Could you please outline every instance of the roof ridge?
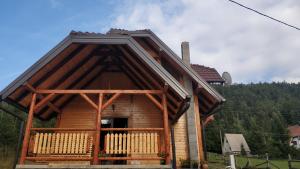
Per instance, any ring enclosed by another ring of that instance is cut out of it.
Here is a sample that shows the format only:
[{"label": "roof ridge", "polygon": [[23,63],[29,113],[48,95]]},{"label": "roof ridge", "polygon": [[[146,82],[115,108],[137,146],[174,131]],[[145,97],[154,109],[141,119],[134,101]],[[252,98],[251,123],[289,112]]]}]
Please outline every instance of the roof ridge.
[{"label": "roof ridge", "polygon": [[84,31],[86,32],[81,31],[77,31],[73,30],[68,34],[71,35],[105,35],[102,33],[92,32]]}]

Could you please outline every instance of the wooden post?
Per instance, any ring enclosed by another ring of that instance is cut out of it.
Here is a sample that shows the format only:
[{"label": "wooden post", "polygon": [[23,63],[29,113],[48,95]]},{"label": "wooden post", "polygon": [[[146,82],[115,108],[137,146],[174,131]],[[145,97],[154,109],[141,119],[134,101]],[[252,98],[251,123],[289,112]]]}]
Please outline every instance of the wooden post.
[{"label": "wooden post", "polygon": [[96,165],[98,164],[98,158],[100,142],[101,123],[101,116],[103,101],[103,93],[100,93],[99,95],[98,110],[96,116],[96,127],[95,142],[94,153],[93,160],[93,164]]},{"label": "wooden post", "polygon": [[197,138],[198,158],[199,162],[202,160],[204,160],[203,146],[202,141],[202,134],[200,114],[199,109],[199,105],[198,98],[197,94],[194,94],[194,104],[195,120],[196,128]]},{"label": "wooden post", "polygon": [[164,138],[165,146],[166,160],[166,164],[170,164],[170,133],[168,119],[167,101],[166,93],[163,93],[162,101],[163,107],[163,116],[164,132]]},{"label": "wooden post", "polygon": [[28,115],[26,126],[23,142],[22,149],[21,153],[20,164],[24,164],[27,153],[28,145],[30,137],[30,129],[32,126],[33,117],[34,111],[36,100],[36,93],[33,93],[32,96],[30,107],[30,109]]}]

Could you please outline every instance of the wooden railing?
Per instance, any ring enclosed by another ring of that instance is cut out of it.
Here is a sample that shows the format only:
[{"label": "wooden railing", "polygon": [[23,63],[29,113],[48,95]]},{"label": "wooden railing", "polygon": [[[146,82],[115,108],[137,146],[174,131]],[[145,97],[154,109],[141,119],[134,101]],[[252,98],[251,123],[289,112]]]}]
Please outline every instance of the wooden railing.
[{"label": "wooden railing", "polygon": [[67,161],[71,160],[80,161],[90,161],[92,157],[91,156],[93,151],[94,139],[94,135],[95,129],[68,128],[31,128],[31,132],[30,141],[27,153],[26,160],[50,161]]},{"label": "wooden railing", "polygon": [[[26,159],[28,160],[41,161],[91,161],[94,149],[95,133],[96,129],[60,128],[32,128],[31,133],[30,142]],[[158,156],[162,151],[162,136],[163,128],[103,128],[98,132],[105,132],[104,147],[99,155],[98,160],[102,161],[105,160],[161,160],[165,158]]]},{"label": "wooden railing", "polygon": [[161,160],[165,158],[158,155],[163,154],[161,149],[162,145],[162,141],[161,136],[162,137],[163,128],[102,128],[100,132],[106,132],[104,140],[104,149],[100,152],[104,153],[98,160]]},{"label": "wooden railing", "polygon": [[38,132],[34,134],[33,139],[32,149],[30,150],[29,148],[29,152],[33,151],[32,152],[32,154],[37,155],[82,155],[91,156],[92,150],[93,141],[93,137],[88,135],[89,134],[81,132],[79,133],[48,133],[44,133]]},{"label": "wooden railing", "polygon": [[105,139],[105,150],[106,154],[158,154],[158,144],[159,140],[158,139],[159,135],[156,133],[147,133],[138,132],[134,133],[130,133],[124,134],[119,133],[111,134],[106,134]]}]

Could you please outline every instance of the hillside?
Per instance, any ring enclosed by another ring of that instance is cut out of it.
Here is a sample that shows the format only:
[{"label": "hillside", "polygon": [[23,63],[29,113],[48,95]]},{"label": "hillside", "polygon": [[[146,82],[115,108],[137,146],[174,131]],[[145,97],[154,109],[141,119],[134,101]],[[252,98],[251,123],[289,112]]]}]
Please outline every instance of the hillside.
[{"label": "hillside", "polygon": [[300,123],[300,84],[276,83],[262,83],[260,84],[241,84],[229,86],[215,86],[218,91],[227,99],[227,101],[218,112],[215,116],[215,121],[207,126],[206,130],[207,142],[207,147],[208,151],[220,153],[221,152],[220,143],[220,131],[223,133],[243,133],[254,155],[255,154],[262,155],[268,152],[273,157],[279,157],[286,158],[288,153],[293,153],[291,149],[288,146],[288,135],[287,126]]}]

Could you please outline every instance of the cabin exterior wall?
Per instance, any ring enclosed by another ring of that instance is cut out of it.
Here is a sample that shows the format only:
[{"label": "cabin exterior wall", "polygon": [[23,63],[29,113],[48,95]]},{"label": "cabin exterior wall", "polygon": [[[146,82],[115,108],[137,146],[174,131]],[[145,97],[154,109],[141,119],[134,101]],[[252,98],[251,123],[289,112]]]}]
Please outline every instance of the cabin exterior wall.
[{"label": "cabin exterior wall", "polygon": [[[141,95],[123,95],[113,102],[115,108],[113,110],[112,106],[107,107],[102,113],[102,119],[107,118],[112,118],[116,117],[123,118],[128,118],[128,128],[163,128],[162,112],[151,102],[145,96]],[[83,99],[79,96],[75,96],[77,97],[69,104],[63,108],[58,127],[65,128],[95,128],[96,114],[96,110],[91,106]],[[105,88],[118,89],[134,89],[135,87],[124,74],[120,73],[104,73],[87,88],[92,89],[96,88],[99,89]],[[159,161],[145,161],[132,161],[127,163],[134,164],[159,164]],[[98,98],[90,96],[91,99],[96,102]]]}]

